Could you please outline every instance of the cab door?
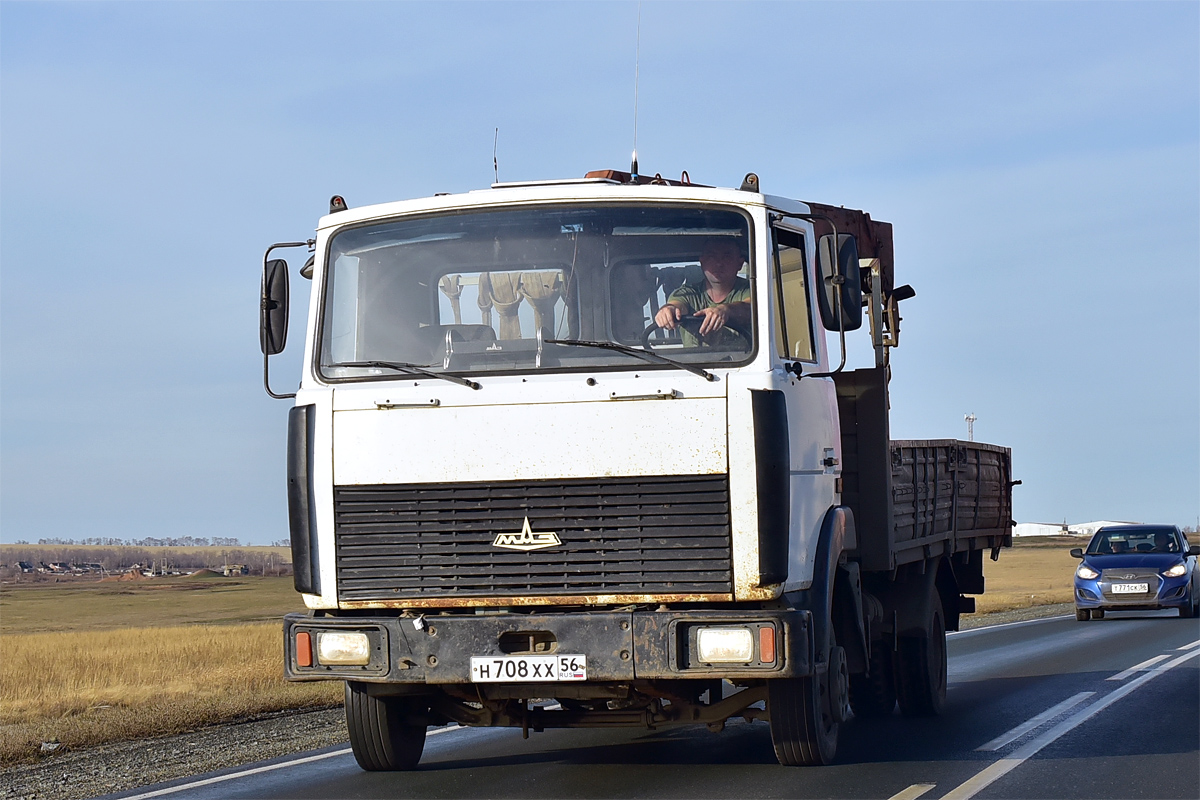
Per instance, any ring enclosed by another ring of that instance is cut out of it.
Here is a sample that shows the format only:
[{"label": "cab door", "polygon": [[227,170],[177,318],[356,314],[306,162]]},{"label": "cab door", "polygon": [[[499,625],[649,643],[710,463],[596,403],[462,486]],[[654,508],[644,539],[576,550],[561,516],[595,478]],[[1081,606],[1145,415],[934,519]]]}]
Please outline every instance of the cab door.
[{"label": "cab door", "polygon": [[811,583],[817,540],[824,515],[838,501],[835,491],[841,457],[835,386],[829,377],[810,377],[806,374],[825,372],[823,338],[818,339],[813,292],[815,251],[810,227],[779,220],[772,225],[772,260],[771,267],[774,332],[772,346],[772,365],[775,372],[788,376],[780,385],[786,399],[790,453],[790,504],[791,524],[788,579],[784,590],[804,588]]}]

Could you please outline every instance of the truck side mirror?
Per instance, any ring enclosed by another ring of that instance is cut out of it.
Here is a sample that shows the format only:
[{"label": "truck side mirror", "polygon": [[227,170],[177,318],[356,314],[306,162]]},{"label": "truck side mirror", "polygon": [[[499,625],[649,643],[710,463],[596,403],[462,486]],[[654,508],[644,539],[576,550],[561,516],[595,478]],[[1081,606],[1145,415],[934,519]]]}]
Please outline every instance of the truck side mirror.
[{"label": "truck side mirror", "polygon": [[1078,559],[1082,559],[1084,556],[1083,552],[1081,548],[1074,548],[1069,551],[1069,555]]},{"label": "truck side mirror", "polygon": [[862,293],[856,237],[849,234],[838,234],[837,239],[837,253],[834,253],[834,238],[831,233],[820,237],[818,244],[818,274],[820,285],[817,295],[819,311],[824,327],[831,331],[854,331],[862,326]]},{"label": "truck side mirror", "polygon": [[269,356],[282,352],[286,343],[288,319],[288,298],[289,292],[287,262],[281,258],[265,262],[261,288],[260,317],[260,346],[264,355]]}]

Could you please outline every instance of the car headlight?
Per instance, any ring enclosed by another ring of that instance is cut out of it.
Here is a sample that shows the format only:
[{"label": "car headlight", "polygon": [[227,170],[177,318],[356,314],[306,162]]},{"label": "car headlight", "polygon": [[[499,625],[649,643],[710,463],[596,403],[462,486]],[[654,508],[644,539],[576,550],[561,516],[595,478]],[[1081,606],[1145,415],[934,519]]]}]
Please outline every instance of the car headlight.
[{"label": "car headlight", "polygon": [[1076,575],[1081,578],[1087,580],[1095,579],[1099,576],[1098,572],[1085,564],[1082,564],[1077,568]]},{"label": "car headlight", "polygon": [[1187,571],[1187,567],[1185,563],[1180,563],[1164,571],[1164,577],[1179,577],[1185,575]]}]

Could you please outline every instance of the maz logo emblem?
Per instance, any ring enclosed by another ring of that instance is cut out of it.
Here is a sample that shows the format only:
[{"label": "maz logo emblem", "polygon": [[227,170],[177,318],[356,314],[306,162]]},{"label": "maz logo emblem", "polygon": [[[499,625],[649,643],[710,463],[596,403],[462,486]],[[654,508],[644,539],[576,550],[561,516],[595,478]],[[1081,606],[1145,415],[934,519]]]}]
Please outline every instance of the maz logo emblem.
[{"label": "maz logo emblem", "polygon": [[526,516],[520,533],[499,533],[493,542],[493,546],[521,551],[531,551],[561,545],[561,541],[555,532],[532,532],[529,520]]}]

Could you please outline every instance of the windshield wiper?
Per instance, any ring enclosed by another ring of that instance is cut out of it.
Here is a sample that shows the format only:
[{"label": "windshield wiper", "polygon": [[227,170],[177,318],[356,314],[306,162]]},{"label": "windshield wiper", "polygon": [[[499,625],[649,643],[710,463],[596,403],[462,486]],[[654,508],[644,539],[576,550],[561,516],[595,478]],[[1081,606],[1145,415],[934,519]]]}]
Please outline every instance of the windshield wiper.
[{"label": "windshield wiper", "polygon": [[340,367],[377,368],[390,369],[411,374],[441,379],[465,386],[475,390],[482,389],[481,384],[455,375],[435,372],[428,369],[423,365],[417,365],[404,362],[382,361],[358,361],[354,362],[343,362],[324,365],[328,367]]},{"label": "windshield wiper", "polygon": [[715,375],[700,367],[661,356],[657,354],[639,348],[608,341],[596,341],[569,339],[544,339],[545,343],[550,344],[570,345],[608,349],[634,356],[646,361],[665,364],[684,370],[702,377],[711,382],[717,379]]}]

